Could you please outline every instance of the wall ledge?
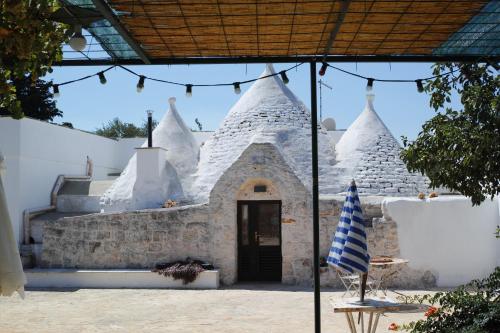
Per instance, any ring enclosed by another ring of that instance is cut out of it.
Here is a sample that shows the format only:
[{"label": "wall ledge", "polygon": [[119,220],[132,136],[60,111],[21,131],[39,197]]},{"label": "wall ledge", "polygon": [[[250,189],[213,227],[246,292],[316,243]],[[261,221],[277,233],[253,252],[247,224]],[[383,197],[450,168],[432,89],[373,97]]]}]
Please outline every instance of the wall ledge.
[{"label": "wall ledge", "polygon": [[98,270],[59,269],[29,269],[25,271],[28,282],[26,288],[88,288],[111,289],[123,288],[142,289],[215,289],[219,288],[219,270],[214,270],[201,272],[195,281],[184,285],[182,280],[175,280],[170,277],[165,277],[148,270],[130,269]]}]

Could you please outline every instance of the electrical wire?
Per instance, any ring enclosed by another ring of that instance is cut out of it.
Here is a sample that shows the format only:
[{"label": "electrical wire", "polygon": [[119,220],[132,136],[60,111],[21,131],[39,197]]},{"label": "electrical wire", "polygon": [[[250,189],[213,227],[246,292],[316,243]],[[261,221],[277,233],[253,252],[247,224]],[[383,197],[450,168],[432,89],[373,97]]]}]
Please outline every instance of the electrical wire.
[{"label": "electrical wire", "polygon": [[[120,68],[135,76],[156,82],[188,87],[208,87],[231,86],[250,83],[263,79],[280,75],[283,76],[287,72],[297,68],[305,63],[299,63],[295,65],[279,72],[252,79],[240,81],[208,84],[195,84],[172,81],[161,79],[140,74],[122,65],[114,65],[96,73],[85,76],[80,78],[59,83],[52,83],[52,86],[62,86],[75,83],[81,81],[97,76],[101,73],[104,73],[114,68]],[[373,84],[373,82],[406,83],[414,83],[418,81],[420,82],[434,79],[439,77],[443,77],[459,71],[459,69],[457,69],[441,74],[423,78],[413,79],[385,79],[369,77],[352,72],[346,70],[323,62],[323,64],[333,69],[355,77],[367,80]]]},{"label": "electrical wire", "polygon": [[277,76],[292,70],[304,64],[305,63],[300,63],[291,67],[276,73],[267,75],[260,77],[252,79],[234,82],[226,83],[200,84],[193,84],[178,82],[155,78],[140,74],[124,66],[120,65],[114,65],[109,67],[102,71],[92,74],[76,79],[67,81],[60,83],[52,83],[52,86],[61,86],[70,84],[85,80],[95,76],[99,76],[99,73],[104,73],[116,67],[120,68],[135,76],[139,77],[143,77],[145,79],[157,82],[180,86],[203,87],[231,86],[232,86],[236,83],[243,84],[251,83],[259,80],[271,77]]}]

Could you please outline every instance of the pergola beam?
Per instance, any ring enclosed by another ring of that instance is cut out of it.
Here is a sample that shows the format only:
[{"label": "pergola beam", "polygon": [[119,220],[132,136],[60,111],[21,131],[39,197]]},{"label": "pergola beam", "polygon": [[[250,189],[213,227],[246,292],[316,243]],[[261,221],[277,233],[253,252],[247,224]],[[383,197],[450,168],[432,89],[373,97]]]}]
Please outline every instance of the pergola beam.
[{"label": "pergola beam", "polygon": [[134,39],[129,33],[123,26],[119,20],[118,20],[110,6],[103,0],[92,0],[95,7],[106,19],[114,28],[139,57],[141,62],[143,62],[139,64],[151,64],[150,60],[142,48]]},{"label": "pergola beam", "polygon": [[316,56],[291,56],[267,57],[263,56],[255,57],[228,57],[206,58],[159,58],[151,59],[146,63],[140,59],[76,59],[74,60],[68,59],[57,62],[53,65],[60,66],[99,66],[122,65],[140,65],[149,64],[153,65],[198,64],[241,64],[264,63],[296,63],[316,61],[320,61],[342,63],[352,62],[365,63],[390,62],[417,62],[424,63],[447,62],[461,62],[465,63],[476,62],[500,62],[500,56],[493,56],[489,57],[466,55],[407,55],[409,56],[401,55],[397,56],[389,55],[361,56],[350,55],[344,56],[339,56],[331,55],[326,57]]},{"label": "pergola beam", "polygon": [[333,45],[333,43],[337,35],[344,20],[345,16],[350,4],[351,0],[343,0],[341,3],[341,9],[339,13],[335,24],[331,32],[330,33],[329,38],[325,47],[324,52],[324,58],[326,58],[330,52]]},{"label": "pergola beam", "polygon": [[313,221],[313,266],[314,288],[314,302],[315,324],[315,333],[321,333],[321,307],[320,284],[320,244],[319,235],[320,231],[319,220],[319,178],[318,155],[318,132],[317,109],[316,61],[310,62],[310,78],[311,100],[311,125],[312,177],[312,199]]}]

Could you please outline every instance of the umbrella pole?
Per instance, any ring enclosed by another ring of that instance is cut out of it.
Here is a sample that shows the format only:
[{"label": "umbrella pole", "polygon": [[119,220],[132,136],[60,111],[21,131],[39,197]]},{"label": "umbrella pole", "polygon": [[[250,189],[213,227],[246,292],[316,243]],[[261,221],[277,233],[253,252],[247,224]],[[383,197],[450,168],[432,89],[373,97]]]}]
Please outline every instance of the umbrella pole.
[{"label": "umbrella pole", "polygon": [[360,273],[359,276],[360,281],[359,285],[359,289],[360,301],[362,304],[364,301],[365,296],[367,279],[368,273]]}]

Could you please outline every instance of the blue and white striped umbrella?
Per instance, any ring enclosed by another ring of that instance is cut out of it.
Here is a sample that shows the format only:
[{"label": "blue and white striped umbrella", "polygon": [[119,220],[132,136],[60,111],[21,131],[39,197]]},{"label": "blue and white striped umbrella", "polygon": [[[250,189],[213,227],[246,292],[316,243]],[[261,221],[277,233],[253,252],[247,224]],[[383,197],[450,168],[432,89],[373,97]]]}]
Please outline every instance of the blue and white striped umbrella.
[{"label": "blue and white striped umbrella", "polygon": [[370,259],[367,249],[367,243],[365,229],[360,202],[355,182],[353,180],[349,188],[342,211],[339,223],[334,236],[328,257],[327,262],[332,265],[352,273],[367,273]]}]

